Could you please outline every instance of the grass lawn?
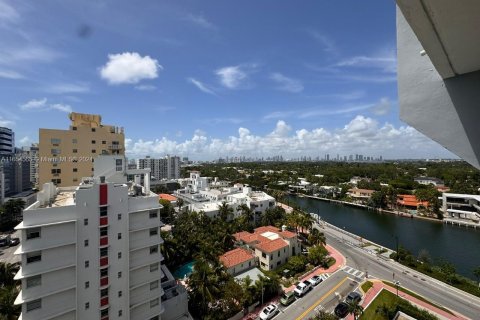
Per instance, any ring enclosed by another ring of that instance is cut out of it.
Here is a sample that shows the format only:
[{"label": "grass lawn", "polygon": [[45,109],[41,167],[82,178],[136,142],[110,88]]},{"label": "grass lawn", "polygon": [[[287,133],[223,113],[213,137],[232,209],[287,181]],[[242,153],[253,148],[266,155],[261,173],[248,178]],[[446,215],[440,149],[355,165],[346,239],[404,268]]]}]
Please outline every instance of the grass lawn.
[{"label": "grass lawn", "polygon": [[[403,288],[401,286],[397,289],[400,291],[410,295],[420,300],[438,308],[453,315],[453,313],[449,310],[432,302],[417,294],[407,289]],[[395,288],[395,284],[391,282],[387,281],[383,281],[383,283],[387,284],[387,285],[392,287]]]},{"label": "grass lawn", "polygon": [[388,320],[388,318],[380,314],[375,312],[378,307],[384,304],[388,306],[395,306],[397,299],[396,295],[386,290],[382,290],[381,292],[369,306],[364,312],[358,320]]},{"label": "grass lawn", "polygon": [[367,281],[361,285],[361,288],[365,294],[373,285],[374,284],[370,281]]}]

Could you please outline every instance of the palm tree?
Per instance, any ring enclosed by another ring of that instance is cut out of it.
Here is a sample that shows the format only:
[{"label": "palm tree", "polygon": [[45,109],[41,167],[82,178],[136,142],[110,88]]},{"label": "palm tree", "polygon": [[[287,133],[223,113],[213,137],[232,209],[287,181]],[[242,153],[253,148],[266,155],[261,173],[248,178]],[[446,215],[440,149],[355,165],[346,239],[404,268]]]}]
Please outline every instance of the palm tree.
[{"label": "palm tree", "polygon": [[239,208],[243,217],[245,217],[246,221],[249,223],[251,223],[254,217],[253,209],[252,211],[246,204],[243,204],[239,206]]},{"label": "palm tree", "polygon": [[203,259],[198,259],[195,264],[193,271],[188,280],[188,285],[190,292],[190,302],[196,310],[201,319],[204,315],[208,314],[209,304],[217,300],[218,295],[220,291],[219,287],[217,285],[217,278],[209,263]]},{"label": "palm tree", "polygon": [[218,209],[220,217],[223,221],[228,221],[226,220],[230,219],[233,214],[233,208],[230,207],[226,201],[223,201],[218,207]]},{"label": "palm tree", "polygon": [[0,285],[3,286],[11,286],[15,285],[14,275],[18,272],[19,268],[18,264],[13,264],[2,262],[0,262]]},{"label": "palm tree", "polygon": [[313,227],[308,237],[308,242],[309,240],[310,245],[314,246],[317,245],[325,245],[326,243],[326,238],[323,232],[321,232],[317,229]]},{"label": "palm tree", "polygon": [[0,316],[7,320],[12,320],[17,319],[20,314],[21,310],[20,306],[14,306],[14,302],[20,290],[15,286],[6,286],[0,288]]},{"label": "palm tree", "polygon": [[177,205],[179,209],[179,212],[181,212],[181,210],[184,204],[184,200],[182,198],[178,198],[177,201]]},{"label": "palm tree", "polygon": [[364,310],[362,306],[358,304],[358,302],[353,301],[351,302],[347,302],[349,308],[348,309],[349,313],[354,315],[354,320],[357,320],[359,316],[363,314]]},{"label": "palm tree", "polygon": [[311,230],[313,225],[314,221],[313,217],[309,214],[305,213],[301,213],[300,215],[299,213],[299,225],[302,229],[302,233],[303,232],[306,230],[304,229]]}]

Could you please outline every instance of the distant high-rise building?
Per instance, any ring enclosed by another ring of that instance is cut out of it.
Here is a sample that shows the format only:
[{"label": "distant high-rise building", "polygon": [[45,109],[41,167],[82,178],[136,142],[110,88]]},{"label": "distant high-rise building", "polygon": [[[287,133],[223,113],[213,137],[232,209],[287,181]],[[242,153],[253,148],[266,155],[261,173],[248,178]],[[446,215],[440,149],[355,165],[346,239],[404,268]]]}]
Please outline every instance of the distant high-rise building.
[{"label": "distant high-rise building", "polygon": [[33,188],[34,187],[38,187],[38,165],[39,161],[38,156],[39,146],[38,148],[38,143],[34,143],[30,145],[32,146],[26,146],[22,148],[23,153],[22,156],[23,159],[28,159],[28,160],[30,164],[30,182]]},{"label": "distant high-rise building", "polygon": [[149,168],[151,171],[151,176],[152,180],[173,179],[180,179],[180,157],[167,155],[166,157],[160,158],[152,158],[148,156],[145,158],[137,160],[137,165],[138,169],[142,169]]},{"label": "distant high-rise building", "polygon": [[1,202],[5,196],[9,196],[15,194],[15,163],[14,159],[15,153],[15,137],[14,133],[10,128],[0,127],[0,171],[3,172],[3,182],[0,186],[1,189],[0,194]]},{"label": "distant high-rise building", "polygon": [[30,172],[30,160],[24,156],[23,150],[19,148],[15,148],[15,161],[13,161],[15,182],[14,187],[14,193],[19,193],[27,190],[32,189],[32,184],[30,178],[31,177]]},{"label": "distant high-rise building", "polygon": [[100,115],[74,113],[73,111],[69,116],[71,123],[69,130],[47,129],[39,129],[39,184],[40,186],[47,182],[53,182],[58,186],[67,186],[76,185],[81,181],[82,177],[91,177],[93,172],[93,159],[99,155],[123,155],[125,151],[124,144],[124,135],[123,128],[110,125],[102,125]]},{"label": "distant high-rise building", "polygon": [[326,154],[326,161],[329,161],[330,157],[329,158],[329,154]]}]

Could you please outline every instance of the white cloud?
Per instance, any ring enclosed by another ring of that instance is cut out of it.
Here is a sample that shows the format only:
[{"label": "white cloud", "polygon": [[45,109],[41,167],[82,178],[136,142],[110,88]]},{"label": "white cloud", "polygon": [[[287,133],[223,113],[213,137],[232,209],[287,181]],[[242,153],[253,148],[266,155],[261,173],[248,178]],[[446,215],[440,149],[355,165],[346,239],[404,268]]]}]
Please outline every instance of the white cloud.
[{"label": "white cloud", "polygon": [[373,113],[376,115],[384,115],[389,113],[391,109],[391,103],[389,99],[385,97],[383,98],[381,98],[380,101],[371,108],[372,113]]},{"label": "white cloud", "polygon": [[152,85],[139,85],[135,86],[135,89],[142,91],[151,91],[156,90],[156,86]]},{"label": "white cloud", "polygon": [[199,159],[211,159],[221,157],[238,155],[253,156],[262,156],[281,155],[285,157],[314,156],[322,155],[328,152],[346,155],[358,153],[371,156],[377,156],[381,155],[385,158],[456,157],[445,149],[421,134],[413,128],[406,126],[396,127],[388,123],[381,125],[374,119],[360,115],[358,115],[341,128],[332,130],[321,128],[293,130],[285,121],[279,120],[272,131],[264,135],[256,135],[244,127],[239,127],[237,135],[224,138],[207,137],[206,133],[197,130],[191,139],[178,142],[165,137],[153,140],[138,140],[126,139],[127,153],[134,156],[174,154],[187,155]]},{"label": "white cloud", "polygon": [[89,84],[85,83],[61,83],[59,84],[53,84],[45,88],[45,91],[56,94],[77,93],[85,93],[90,91],[90,87]]},{"label": "white cloud", "polygon": [[200,90],[205,93],[216,95],[216,93],[205,84],[198,80],[194,78],[190,77],[191,78],[187,78],[187,81],[191,83],[197,87]]},{"label": "white cloud", "polygon": [[275,111],[268,114],[263,117],[264,120],[274,119],[278,119],[285,118],[289,117],[295,113],[294,111]]},{"label": "white cloud", "polygon": [[279,85],[277,89],[294,93],[302,92],[304,88],[301,81],[285,76],[280,73],[272,73],[270,77],[273,81],[277,82]]},{"label": "white cloud", "polygon": [[23,79],[24,77],[23,75],[15,71],[9,70],[0,70],[0,78],[13,79],[11,80]]},{"label": "white cloud", "polygon": [[20,107],[22,110],[26,110],[39,109],[43,108],[47,106],[47,98],[42,98],[44,99],[33,99],[24,104],[20,105]]},{"label": "white cloud", "polygon": [[32,140],[27,136],[23,137],[23,138],[19,140],[20,146],[27,146],[31,144]]},{"label": "white cloud", "polygon": [[10,127],[14,125],[15,123],[14,121],[6,119],[1,116],[0,117],[0,127]]},{"label": "white cloud", "polygon": [[384,51],[371,56],[356,56],[348,58],[338,62],[335,66],[340,67],[345,67],[368,68],[374,68],[379,69],[383,72],[388,73],[396,73],[397,67],[397,61],[395,52],[392,48],[391,50]]},{"label": "white cloud", "polygon": [[126,52],[119,54],[108,54],[109,61],[105,65],[101,67],[100,72],[101,78],[105,79],[108,83],[116,85],[117,84],[135,84],[145,79],[154,79],[158,77],[158,72],[163,69],[156,59],[153,59],[149,56],[142,57],[136,52]]},{"label": "white cloud", "polygon": [[216,29],[216,26],[210,22],[202,15],[199,15],[189,14],[185,16],[185,20],[186,20],[196,25],[206,29]]},{"label": "white cloud", "polygon": [[326,52],[331,53],[337,53],[337,49],[335,44],[330,38],[323,34],[315,30],[308,30],[308,33],[318,42],[323,46],[323,50]]},{"label": "white cloud", "polygon": [[238,88],[241,84],[247,77],[247,73],[243,70],[241,66],[229,66],[221,68],[215,71],[216,74],[219,78],[222,85],[230,89],[234,89]]},{"label": "white cloud", "polygon": [[44,111],[55,110],[68,113],[72,112],[72,107],[69,105],[57,103],[52,104],[48,104],[47,102],[47,98],[42,98],[44,99],[33,99],[29,101],[24,104],[20,105],[20,109],[26,111],[36,110],[40,111]]},{"label": "white cloud", "polygon": [[51,62],[62,56],[59,52],[40,45],[29,44],[29,45],[20,47],[16,46],[5,46],[0,48],[0,64],[8,66],[16,65],[17,66],[24,67],[25,63],[38,62]]},{"label": "white cloud", "polygon": [[20,16],[15,8],[11,5],[5,0],[0,0],[0,24],[3,23],[7,23],[14,22],[18,20]]}]

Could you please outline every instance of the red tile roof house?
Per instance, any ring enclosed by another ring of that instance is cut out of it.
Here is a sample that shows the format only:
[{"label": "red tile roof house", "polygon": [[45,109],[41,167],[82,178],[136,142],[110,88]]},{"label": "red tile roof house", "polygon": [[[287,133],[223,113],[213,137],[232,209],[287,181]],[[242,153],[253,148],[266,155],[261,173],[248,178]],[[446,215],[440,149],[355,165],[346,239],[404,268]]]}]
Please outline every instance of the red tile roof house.
[{"label": "red tile roof house", "polygon": [[220,256],[219,260],[223,263],[227,270],[230,275],[234,276],[252,268],[257,266],[256,265],[255,257],[251,251],[243,248],[237,248],[232,250],[231,250]]},{"label": "red tile roof house", "polygon": [[301,253],[301,246],[295,233],[284,230],[283,231],[273,226],[257,227],[252,234],[244,231],[234,234],[234,236],[239,243],[246,245],[253,250],[260,263],[260,267],[265,270],[272,270],[287,262],[288,258]]}]

